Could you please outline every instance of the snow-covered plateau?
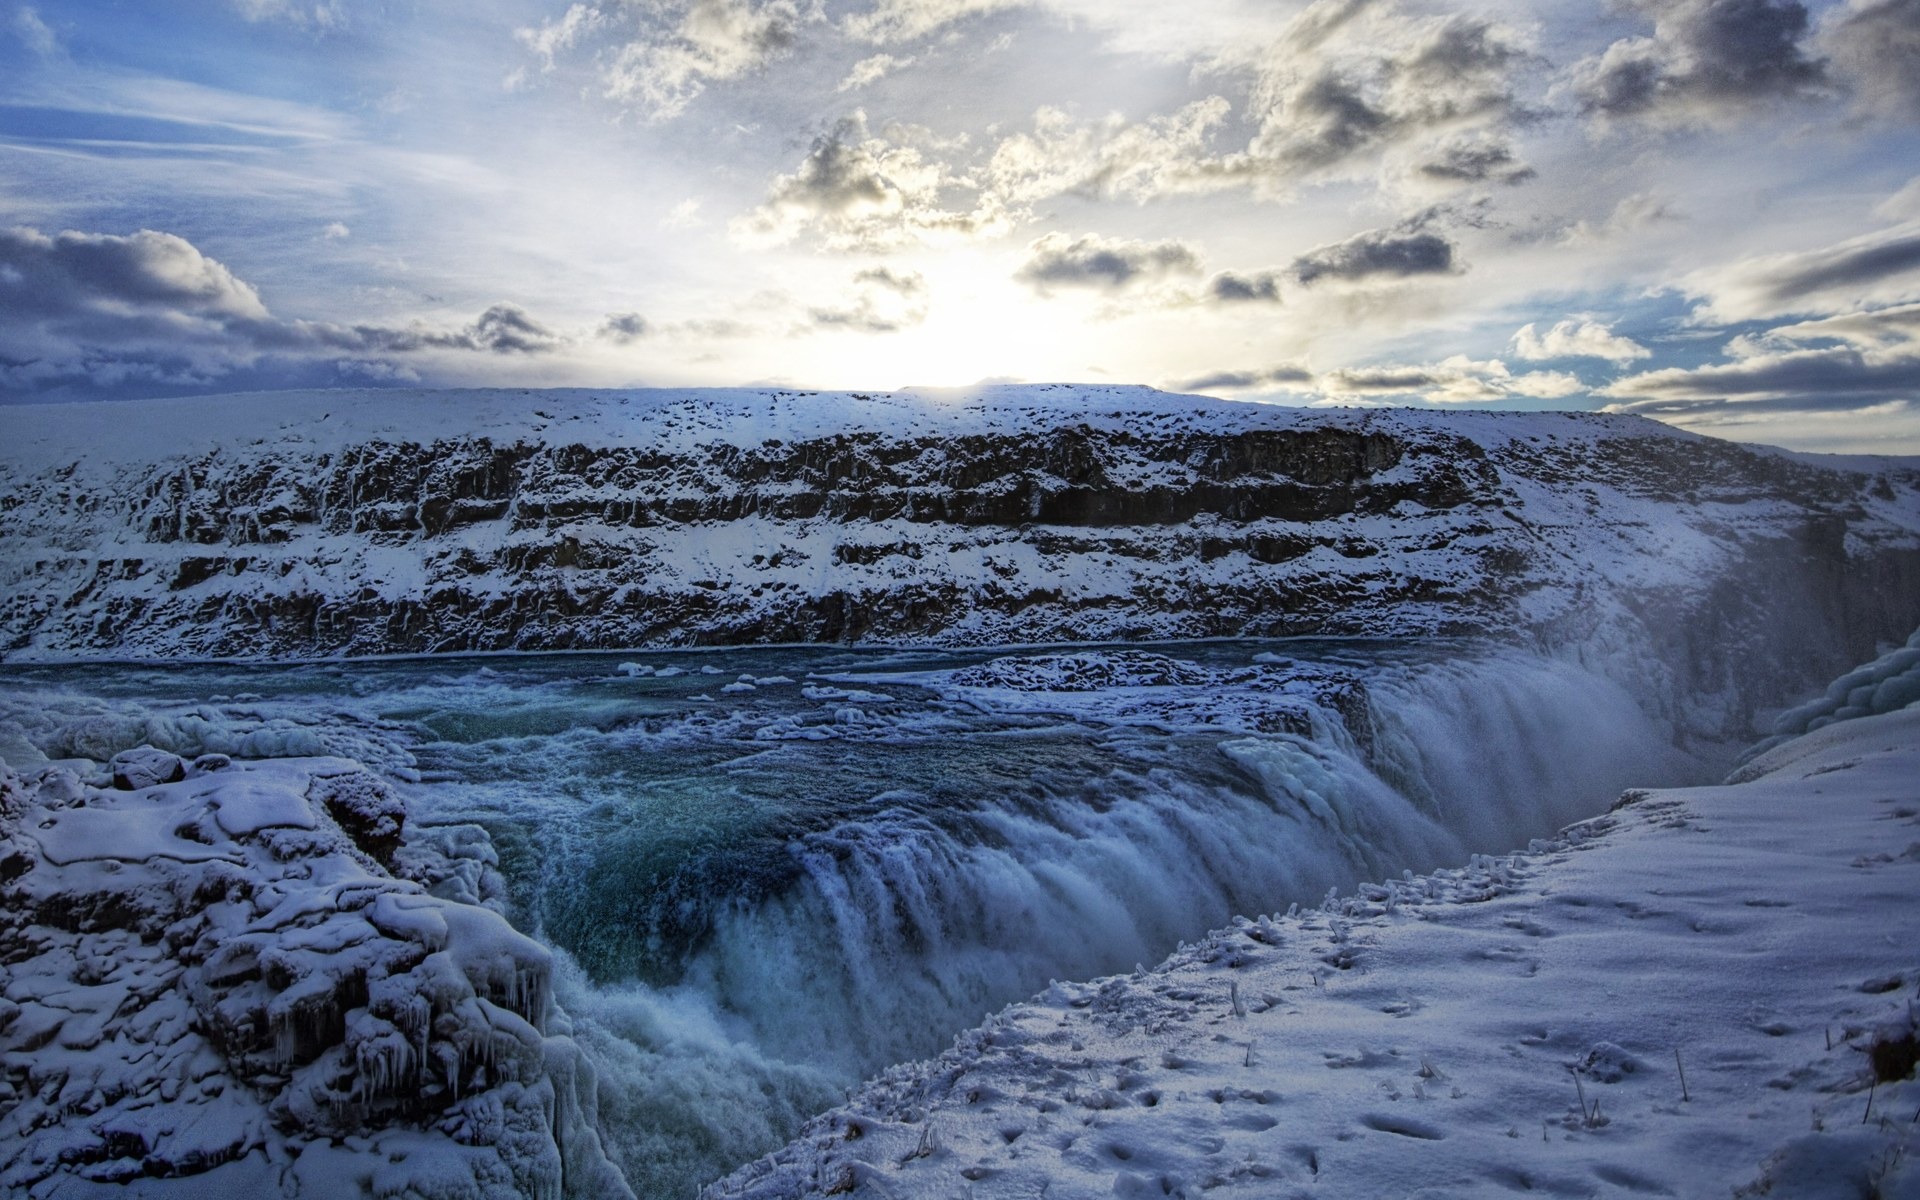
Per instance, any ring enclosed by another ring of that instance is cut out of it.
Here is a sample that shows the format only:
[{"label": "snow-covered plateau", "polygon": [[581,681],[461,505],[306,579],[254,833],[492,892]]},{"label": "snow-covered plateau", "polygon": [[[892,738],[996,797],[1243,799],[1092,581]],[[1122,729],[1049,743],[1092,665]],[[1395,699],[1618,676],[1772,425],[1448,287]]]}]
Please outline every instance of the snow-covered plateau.
[{"label": "snow-covered plateau", "polygon": [[874,1197],[1683,1195],[1920,1196],[1913,1055],[1920,844],[1920,470],[1912,460],[1794,456],[1606,415],[1287,410],[1116,387],[1024,387],[945,392],[330,392],[0,410],[0,1191],[30,1197]]}]

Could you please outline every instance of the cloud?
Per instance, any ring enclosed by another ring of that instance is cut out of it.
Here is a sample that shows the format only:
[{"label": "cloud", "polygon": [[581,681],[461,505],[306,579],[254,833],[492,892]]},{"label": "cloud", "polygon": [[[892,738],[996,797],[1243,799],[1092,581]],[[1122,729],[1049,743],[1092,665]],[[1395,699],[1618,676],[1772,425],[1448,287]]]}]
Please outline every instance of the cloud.
[{"label": "cloud", "polygon": [[351,237],[351,229],[341,221],[333,221],[324,226],[322,230],[322,238],[329,240],[342,240]]},{"label": "cloud", "polygon": [[1720,120],[1764,102],[1821,94],[1827,78],[1821,63],[1807,55],[1802,44],[1809,29],[1809,11],[1797,0],[1628,0],[1627,7],[1653,21],[1653,35],[1617,40],[1600,55],[1575,65],[1570,88],[1583,111],[1604,118],[1645,118],[1689,124]]},{"label": "cloud", "polygon": [[1849,0],[1822,29],[1818,45],[1829,55],[1836,72],[1850,87],[1859,108],[1895,120],[1920,118],[1920,0]]},{"label": "cloud", "polygon": [[487,308],[461,336],[473,347],[505,354],[531,354],[542,353],[555,349],[564,339],[537,321],[519,305],[500,303]]},{"label": "cloud", "polygon": [[1316,376],[1305,367],[1294,363],[1284,363],[1254,370],[1216,372],[1171,385],[1175,391],[1201,393],[1221,391],[1286,390],[1300,391],[1309,389],[1291,385],[1310,385]]},{"label": "cloud", "polygon": [[[1035,112],[1032,131],[1009,134],[996,148],[986,176],[1011,207],[1063,195],[1143,199],[1246,188],[1263,197],[1280,198],[1302,180],[1338,176],[1393,151],[1413,157],[1419,177],[1431,183],[1522,182],[1533,170],[1516,158],[1502,130],[1534,120],[1536,113],[1516,97],[1515,78],[1533,60],[1519,32],[1492,21],[1464,16],[1409,16],[1395,4],[1321,0],[1300,13],[1277,40],[1250,53],[1240,46],[1221,51],[1210,65],[1219,74],[1251,76],[1246,103],[1238,114],[1225,96],[1209,95],[1172,112],[1134,121],[1116,114],[1085,122],[1051,106]],[[1244,144],[1221,144],[1234,129],[1251,130]]]},{"label": "cloud", "polygon": [[514,36],[538,58],[543,72],[555,70],[562,56],[590,42],[613,38],[613,46],[595,60],[601,89],[605,97],[633,105],[651,121],[665,121],[680,115],[711,83],[735,80],[756,72],[793,49],[805,24],[823,19],[816,3],[794,0],[649,0],[645,3],[599,0],[573,4],[559,17],[535,27],[517,29]]},{"label": "cloud", "polygon": [[649,328],[648,323],[640,314],[631,312],[609,314],[595,332],[600,339],[623,345],[637,340],[646,335]]},{"label": "cloud", "polygon": [[850,300],[839,305],[812,308],[808,310],[808,324],[796,332],[804,333],[825,330],[840,330],[865,333],[890,333],[921,324],[927,317],[925,298],[928,289],[924,277],[915,272],[899,272],[886,267],[876,267],[857,272],[852,278],[854,293]]},{"label": "cloud", "polygon": [[809,233],[828,248],[873,251],[941,237],[969,237],[1004,231],[1006,219],[987,201],[969,212],[942,207],[943,192],[972,189],[970,181],[952,173],[946,164],[901,141],[923,132],[898,127],[879,137],[869,133],[864,112],[856,112],[816,139],[796,172],[776,177],[763,203],[730,226],[735,239],[747,245],[780,244]]},{"label": "cloud", "polygon": [[10,26],[13,33],[27,49],[42,59],[51,59],[60,53],[59,41],[53,30],[40,16],[35,7],[22,4],[14,10]]},{"label": "cloud", "polygon": [[1560,233],[1558,240],[1562,245],[1581,246],[1629,236],[1662,223],[1684,219],[1667,200],[1650,193],[1635,193],[1618,200],[1606,218],[1597,222],[1581,219],[1565,227]]},{"label": "cloud", "polygon": [[348,24],[347,12],[340,0],[326,0],[316,3],[304,4],[289,0],[231,0],[232,6],[249,23],[277,21],[322,33],[343,28]]},{"label": "cloud", "polygon": [[849,15],[843,22],[843,28],[850,37],[877,45],[895,44],[919,40],[952,24],[971,17],[1023,6],[1028,0],[878,0],[874,7],[866,11]]},{"label": "cloud", "polygon": [[1847,402],[1905,399],[1920,390],[1920,355],[1911,343],[1890,349],[1864,350],[1853,347],[1834,347],[1759,354],[1733,362],[1693,368],[1669,368],[1626,377],[1601,390],[1602,395],[1635,401],[1743,400],[1757,398],[1787,399],[1811,407]]},{"label": "cloud", "polygon": [[886,76],[911,65],[916,61],[913,57],[899,58],[891,54],[880,53],[861,60],[855,64],[837,86],[835,90],[842,93],[866,87]]},{"label": "cloud", "polygon": [[125,235],[65,231],[51,236],[26,227],[0,231],[0,390],[38,391],[55,388],[107,391],[139,386],[203,387],[271,360],[283,366],[279,378],[313,379],[309,366],[330,370],[347,362],[358,377],[373,377],[394,367],[388,356],[440,352],[480,352],[505,356],[543,355],[571,341],[514,304],[496,303],[463,327],[352,325],[279,318],[269,311],[256,289],[182,237],[149,229]]},{"label": "cloud", "polygon": [[1249,275],[1226,271],[1214,275],[1206,284],[1205,297],[1218,303],[1233,304],[1253,302],[1280,303],[1279,271],[1264,271]]},{"label": "cloud", "polygon": [[1728,342],[1729,361],[1690,368],[1666,368],[1619,379],[1601,393],[1633,403],[1624,407],[1637,411],[1639,405],[1721,401],[1743,403],[1756,400],[1789,401],[1809,410],[1907,399],[1920,389],[1920,303],[1887,308],[1852,312],[1778,327]]},{"label": "cloud", "polygon": [[1146,242],[1087,235],[1074,238],[1051,232],[1030,245],[1027,259],[1014,276],[1044,295],[1057,286],[1111,292],[1161,280],[1173,274],[1198,274],[1201,260],[1191,246],[1176,240]]},{"label": "cloud", "polygon": [[606,25],[608,18],[600,8],[584,3],[574,3],[557,19],[533,28],[519,28],[514,36],[540,58],[543,70],[554,70],[558,56],[581,42],[589,33]]},{"label": "cloud", "polygon": [[[1437,18],[1406,17],[1389,5],[1322,5],[1307,10],[1321,12],[1321,19],[1301,24],[1280,40],[1260,64],[1249,115],[1260,125],[1250,148],[1248,166],[1297,175],[1326,170],[1370,151],[1432,131],[1457,132],[1464,126],[1500,125],[1530,116],[1515,96],[1513,76],[1526,57],[1519,33],[1491,21],[1459,14]],[[1341,18],[1329,28],[1328,14]]]},{"label": "cloud", "polygon": [[1450,141],[1435,147],[1415,168],[1418,175],[1430,181],[1465,184],[1485,183],[1518,184],[1536,177],[1535,169],[1518,159],[1511,143],[1507,139],[1483,133]]},{"label": "cloud", "polygon": [[1906,342],[1920,341],[1920,303],[1869,311],[1848,313],[1794,324],[1766,331],[1765,338],[1770,341],[1802,343],[1825,340],[1833,340],[1869,348],[1891,348]]},{"label": "cloud", "polygon": [[1630,339],[1613,333],[1608,326],[1589,320],[1569,318],[1552,325],[1543,335],[1532,322],[1524,325],[1513,336],[1511,345],[1518,358],[1533,361],[1558,358],[1579,357],[1603,359],[1617,364],[1651,357],[1651,351]]},{"label": "cloud", "polygon": [[1096,122],[1079,122],[1062,110],[1045,106],[1034,114],[1032,131],[1010,134],[997,145],[985,172],[991,187],[1010,206],[1028,204],[1067,193],[1094,198],[1121,196],[1138,200],[1238,186],[1242,169],[1211,152],[1210,141],[1231,115],[1231,104],[1220,96],[1210,96],[1186,105],[1172,113],[1132,123],[1116,113]]},{"label": "cloud", "polygon": [[1562,372],[1540,371],[1515,374],[1500,359],[1474,360],[1458,355],[1430,364],[1385,364],[1345,367],[1317,374],[1294,362],[1254,370],[1218,372],[1174,384],[1175,390],[1201,392],[1278,390],[1314,395],[1322,402],[1418,399],[1440,404],[1488,402],[1516,399],[1563,399],[1588,390],[1576,376]]},{"label": "cloud", "polygon": [[5,295],[8,318],[127,319],[142,316],[172,316],[208,320],[266,318],[267,311],[256,291],[184,239],[148,229],[126,236],[66,231],[50,237],[25,227],[0,231],[0,295]]},{"label": "cloud", "polygon": [[1329,398],[1392,396],[1415,396],[1433,403],[1489,402],[1516,398],[1557,399],[1579,394],[1587,389],[1576,376],[1562,372],[1538,371],[1515,375],[1498,359],[1479,361],[1458,355],[1428,365],[1384,365],[1344,368],[1322,374],[1316,378],[1316,389]]},{"label": "cloud", "polygon": [[1341,242],[1316,248],[1294,260],[1289,272],[1304,287],[1325,281],[1352,282],[1455,273],[1456,267],[1455,245],[1442,235],[1404,226],[1364,232]]},{"label": "cloud", "polygon": [[1695,314],[1696,320],[1728,323],[1794,314],[1828,314],[1920,298],[1920,223],[1911,222],[1812,250],[1748,259],[1691,276],[1686,285],[1688,293],[1706,298]]}]

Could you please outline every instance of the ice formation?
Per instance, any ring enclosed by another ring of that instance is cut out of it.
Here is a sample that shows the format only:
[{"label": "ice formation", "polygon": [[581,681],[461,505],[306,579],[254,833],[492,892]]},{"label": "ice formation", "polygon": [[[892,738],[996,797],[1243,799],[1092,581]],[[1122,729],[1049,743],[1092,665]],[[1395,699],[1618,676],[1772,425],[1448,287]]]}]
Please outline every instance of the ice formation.
[{"label": "ice formation", "polygon": [[191,1196],[630,1197],[600,1148],[594,1075],[551,1003],[551,955],[473,897],[475,869],[452,830],[412,844],[403,837],[404,812],[386,784],[353,761],[323,758],[241,763],[214,753],[191,760],[143,746],[117,753],[105,768],[79,760],[0,768],[0,945],[6,946],[0,1037],[0,1189],[30,1198],[80,1194],[86,1183],[138,1184],[137,1194]]}]

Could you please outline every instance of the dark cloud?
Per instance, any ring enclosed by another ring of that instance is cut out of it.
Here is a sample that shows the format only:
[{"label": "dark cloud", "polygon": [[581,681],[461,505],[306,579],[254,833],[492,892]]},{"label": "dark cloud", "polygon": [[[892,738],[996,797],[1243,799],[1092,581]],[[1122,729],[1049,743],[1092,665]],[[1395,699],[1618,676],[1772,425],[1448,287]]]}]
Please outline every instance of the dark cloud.
[{"label": "dark cloud", "polygon": [[1849,84],[1860,107],[1897,120],[1920,118],[1920,0],[1881,0],[1877,2],[1856,2],[1837,10],[1837,16],[1822,31],[1820,46],[1829,54],[1836,72]]},{"label": "dark cloud", "polygon": [[530,354],[547,352],[562,344],[563,338],[537,321],[521,307],[506,302],[490,306],[463,334],[470,346],[504,354]]},{"label": "dark cloud", "polygon": [[1217,372],[1173,384],[1174,390],[1185,392],[1243,391],[1300,384],[1310,385],[1315,378],[1312,372],[1296,364],[1282,364],[1272,367],[1255,370]]},{"label": "dark cloud", "polygon": [[625,344],[639,339],[648,333],[649,325],[639,313],[626,312],[608,315],[597,331],[597,336],[604,340]]},{"label": "dark cloud", "polygon": [[[1263,68],[1253,104],[1260,128],[1243,168],[1293,174],[1325,169],[1374,149],[1431,131],[1460,128],[1461,124],[1518,122],[1531,116],[1515,97],[1511,78],[1524,56],[1511,32],[1489,21],[1457,15],[1436,21],[1379,18],[1372,27],[1352,34],[1349,54],[1323,55],[1317,40],[1309,48],[1285,39]],[[1325,38],[1316,24],[1315,37]]]},{"label": "dark cloud", "polygon": [[1648,372],[1621,379],[1602,391],[1604,395],[1635,401],[1740,400],[1765,397],[1791,399],[1812,408],[1824,400],[1875,401],[1908,398],[1920,389],[1920,349],[1909,344],[1889,350],[1875,351],[1843,346],[1756,355],[1731,362],[1690,369],[1674,368]]},{"label": "dark cloud", "polygon": [[1575,69],[1574,90],[1583,111],[1612,118],[1661,116],[1687,121],[1723,116],[1758,103],[1820,92],[1827,78],[1821,63],[1807,54],[1803,46],[1809,27],[1808,9],[1796,0],[1632,0],[1631,7],[1653,21],[1653,36],[1622,39]]},{"label": "dark cloud", "polygon": [[1400,227],[1365,232],[1339,243],[1317,248],[1296,259],[1289,271],[1303,287],[1327,280],[1346,282],[1452,273],[1456,268],[1455,245],[1441,234]]},{"label": "dark cloud", "polygon": [[1342,393],[1373,394],[1413,393],[1440,386],[1450,381],[1447,375],[1425,367],[1390,366],[1373,368],[1348,368],[1329,373],[1328,381],[1334,390]]},{"label": "dark cloud", "polygon": [[1084,288],[1111,291],[1164,278],[1171,274],[1196,274],[1200,269],[1200,257],[1189,245],[1178,241],[1143,242],[1086,235],[1071,239],[1054,232],[1030,244],[1028,261],[1016,272],[1015,278],[1043,292],[1052,287]]},{"label": "dark cloud", "polygon": [[1815,255],[1798,257],[1783,264],[1766,285],[1767,296],[1776,303],[1787,306],[1808,296],[1838,288],[1849,289],[1861,288],[1920,268],[1920,230],[1909,230],[1864,244],[1857,243],[1836,247]]},{"label": "dark cloud", "polygon": [[1456,183],[1492,183],[1517,184],[1536,177],[1537,171],[1518,159],[1511,144],[1505,140],[1481,138],[1455,141],[1441,146],[1415,168],[1420,175],[1431,180]]},{"label": "dark cloud", "polygon": [[1725,324],[1795,314],[1827,315],[1859,311],[1920,298],[1920,224],[1908,223],[1814,249],[1747,260],[1699,273],[1688,283],[1690,292],[1706,298],[1696,317]]},{"label": "dark cloud", "polygon": [[149,230],[123,236],[66,231],[51,237],[30,229],[0,230],[0,294],[10,321],[30,317],[173,315],[209,320],[265,317],[268,313],[255,290],[181,237]]},{"label": "dark cloud", "polygon": [[434,351],[529,355],[553,351],[569,341],[515,304],[496,303],[464,327],[354,325],[276,318],[254,289],[222,264],[177,235],[147,230],[128,235],[67,231],[54,235],[18,228],[0,231],[0,391],[29,392],[60,390],[112,394],[145,388],[202,388],[243,378],[262,386],[325,383],[342,371],[360,378],[411,377],[389,358]]},{"label": "dark cloud", "polygon": [[1219,303],[1240,303],[1253,302],[1280,303],[1279,272],[1268,271],[1245,275],[1229,271],[1216,274],[1207,283],[1205,291],[1208,298]]}]

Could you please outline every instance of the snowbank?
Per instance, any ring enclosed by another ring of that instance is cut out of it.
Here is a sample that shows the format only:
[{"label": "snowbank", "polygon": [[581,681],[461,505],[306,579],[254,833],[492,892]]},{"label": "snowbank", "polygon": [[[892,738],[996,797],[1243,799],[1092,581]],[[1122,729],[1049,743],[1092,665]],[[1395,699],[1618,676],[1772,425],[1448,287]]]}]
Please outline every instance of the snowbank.
[{"label": "snowbank", "polygon": [[1635,1193],[1836,1197],[1920,1195],[1920,1086],[1912,1078],[1920,936],[1920,707],[1831,725],[1752,761],[1738,785],[1628,793],[1614,810],[1520,853],[1361,888],[1316,909],[1236,922],[1147,972],[1052,988],[964,1036],[942,1058],[890,1070],[782,1150],[709,1187],[706,1197],[1044,1195],[1051,1198],[1227,1195],[1345,1197]]},{"label": "snowbank", "polygon": [[594,1076],[551,1003],[551,955],[474,900],[478,845],[450,830],[403,840],[404,812],[385,784],[354,761],[321,758],[238,763],[216,753],[192,761],[149,747],[120,752],[106,769],[79,759],[17,771],[0,761],[0,946],[7,948],[0,1012],[0,1191],[33,1198],[91,1194],[91,1186],[136,1184],[139,1196],[630,1197],[599,1146]]}]

